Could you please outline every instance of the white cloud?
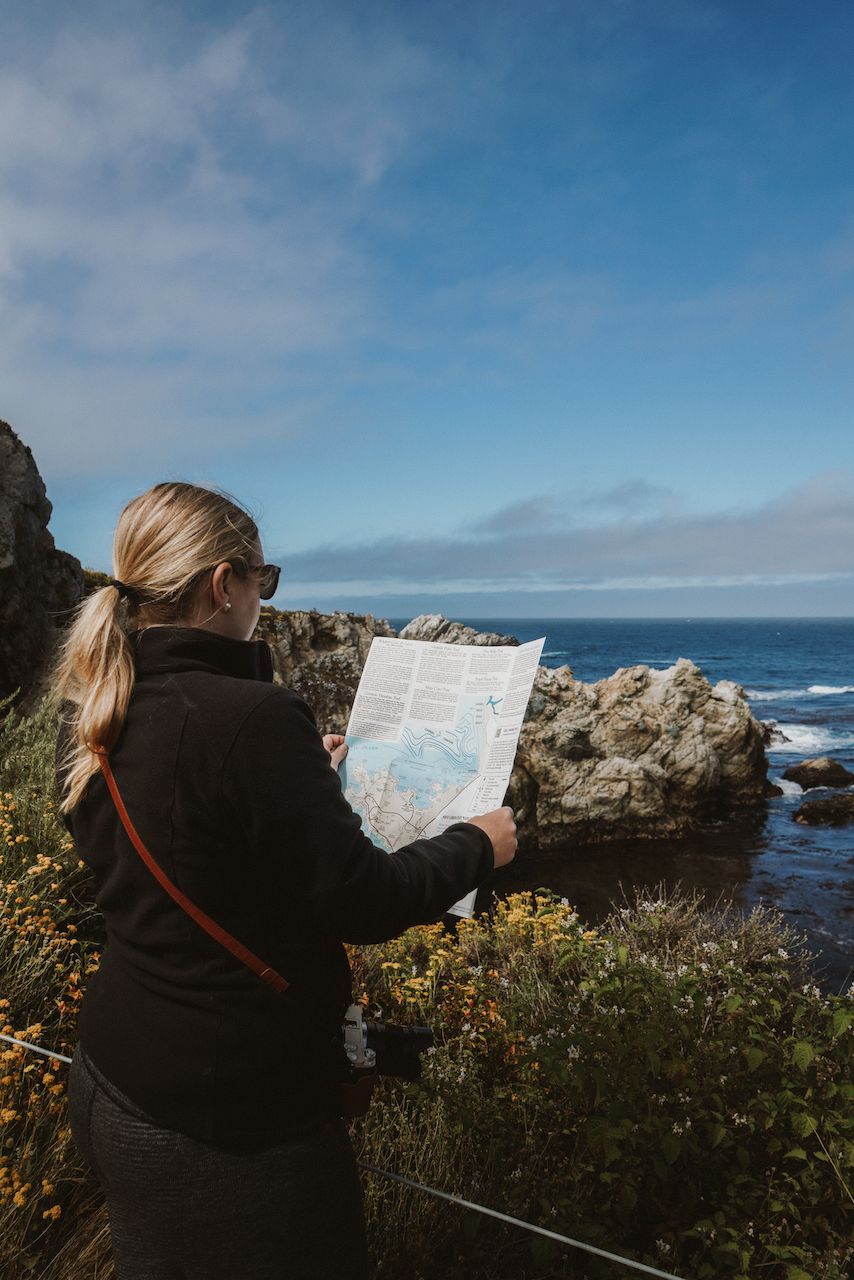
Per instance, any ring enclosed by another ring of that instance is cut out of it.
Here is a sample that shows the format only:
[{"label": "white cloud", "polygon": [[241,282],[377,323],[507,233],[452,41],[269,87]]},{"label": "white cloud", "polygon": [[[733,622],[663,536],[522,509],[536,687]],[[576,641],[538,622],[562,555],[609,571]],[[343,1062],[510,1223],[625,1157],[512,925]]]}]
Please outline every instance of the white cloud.
[{"label": "white cloud", "polygon": [[[691,586],[780,585],[845,579],[854,573],[854,471],[823,472],[775,501],[757,509],[708,515],[678,515],[669,503],[663,513],[637,515],[556,529],[556,500],[536,498],[508,509],[482,524],[478,533],[465,531],[456,537],[403,541],[390,539],[358,547],[323,547],[286,558],[282,563],[289,590],[360,594],[433,591],[462,592],[589,590]],[[606,510],[613,496],[605,493],[598,508],[593,494],[586,495],[591,512]]]},{"label": "white cloud", "polygon": [[4,412],[43,455],[49,445],[54,472],[87,472],[155,453],[172,431],[210,443],[238,426],[256,439],[311,418],[318,396],[316,360],[346,353],[375,323],[376,304],[365,259],[350,235],[366,188],[377,182],[407,142],[411,124],[400,100],[405,88],[417,106],[419,82],[429,86],[429,58],[390,34],[370,47],[342,22],[293,32],[286,89],[271,79],[259,53],[265,14],[174,59],[151,38],[65,33],[36,60],[0,59],[0,373]]}]

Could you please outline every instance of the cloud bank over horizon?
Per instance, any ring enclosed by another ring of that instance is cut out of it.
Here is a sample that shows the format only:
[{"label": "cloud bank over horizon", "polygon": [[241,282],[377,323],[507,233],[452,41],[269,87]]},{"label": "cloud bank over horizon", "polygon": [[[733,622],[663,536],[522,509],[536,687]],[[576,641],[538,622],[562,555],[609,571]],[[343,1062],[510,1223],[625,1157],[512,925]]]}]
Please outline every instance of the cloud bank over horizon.
[{"label": "cloud bank over horizon", "polygon": [[[780,586],[847,579],[854,574],[854,470],[822,472],[771,503],[746,511],[728,511],[702,516],[679,514],[672,494],[654,492],[641,483],[612,493],[537,497],[495,513],[476,529],[459,529],[457,536],[412,540],[383,539],[344,548],[331,545],[280,557],[288,592],[330,594],[496,593],[639,590],[673,587]],[[644,510],[652,499],[659,510]],[[613,519],[614,508],[622,506],[622,514]]]}]

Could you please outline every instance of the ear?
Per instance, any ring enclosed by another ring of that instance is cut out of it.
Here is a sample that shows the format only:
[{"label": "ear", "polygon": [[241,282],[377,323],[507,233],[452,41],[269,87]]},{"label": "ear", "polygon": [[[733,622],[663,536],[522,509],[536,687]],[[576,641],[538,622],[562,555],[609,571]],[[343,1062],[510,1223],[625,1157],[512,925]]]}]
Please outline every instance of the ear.
[{"label": "ear", "polygon": [[210,586],[211,598],[215,610],[224,609],[228,603],[231,590],[234,570],[229,562],[221,562],[213,571]]}]

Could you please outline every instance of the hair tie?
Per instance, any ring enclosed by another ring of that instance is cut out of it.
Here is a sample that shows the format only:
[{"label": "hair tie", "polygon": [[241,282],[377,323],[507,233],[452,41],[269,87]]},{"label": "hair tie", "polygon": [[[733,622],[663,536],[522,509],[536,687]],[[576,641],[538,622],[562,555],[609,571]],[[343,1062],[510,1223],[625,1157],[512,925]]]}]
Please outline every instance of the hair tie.
[{"label": "hair tie", "polygon": [[120,600],[123,600],[127,601],[132,593],[132,589],[119,580],[110,578],[109,585],[117,590]]}]

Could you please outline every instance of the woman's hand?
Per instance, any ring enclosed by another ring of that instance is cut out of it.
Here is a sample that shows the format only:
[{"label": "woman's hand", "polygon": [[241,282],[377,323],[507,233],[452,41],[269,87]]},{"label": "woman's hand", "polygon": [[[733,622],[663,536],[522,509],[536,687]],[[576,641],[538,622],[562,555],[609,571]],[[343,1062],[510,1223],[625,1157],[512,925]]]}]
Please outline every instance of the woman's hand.
[{"label": "woman's hand", "polygon": [[323,736],[322,741],[325,749],[329,752],[332,766],[336,771],[348,752],[348,748],[343,735],[335,734],[328,734]]},{"label": "woman's hand", "polygon": [[466,820],[472,825],[480,827],[490,838],[493,848],[495,868],[508,864],[514,858],[517,844],[516,835],[516,826],[513,809],[507,805],[497,810]]}]

